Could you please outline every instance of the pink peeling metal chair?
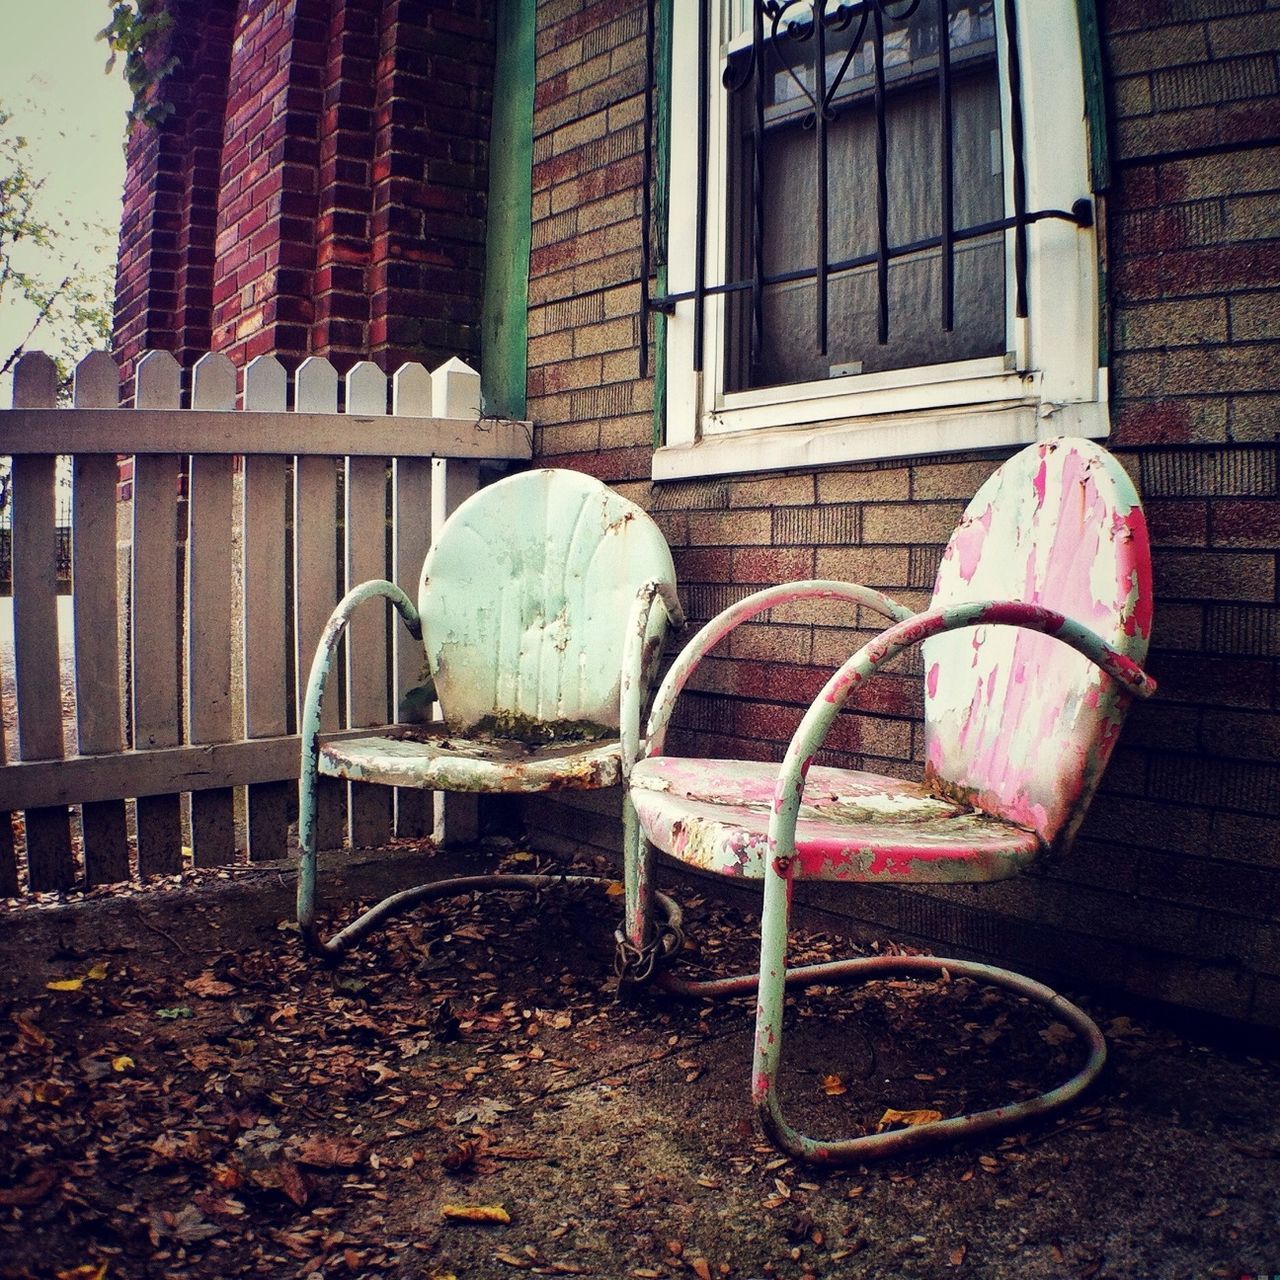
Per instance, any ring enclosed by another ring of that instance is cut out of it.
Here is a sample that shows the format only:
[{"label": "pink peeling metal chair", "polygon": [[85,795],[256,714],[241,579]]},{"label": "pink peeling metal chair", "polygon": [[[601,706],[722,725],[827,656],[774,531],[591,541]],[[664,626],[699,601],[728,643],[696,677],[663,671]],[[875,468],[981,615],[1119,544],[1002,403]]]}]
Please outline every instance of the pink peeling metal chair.
[{"label": "pink peeling metal chair", "polygon": [[[1088,1015],[1037,982],[992,966],[935,957],[878,956],[786,970],[786,947],[792,886],[805,880],[916,884],[988,881],[1011,877],[1047,851],[1065,846],[1081,821],[1115,743],[1131,695],[1148,696],[1155,686],[1137,665],[1145,658],[1152,618],[1150,559],[1144,517],[1133,485],[1113,457],[1086,440],[1058,439],[1027,448],[998,469],[975,495],[945,550],[930,608],[915,614],[874,590],[836,582],[801,582],[759,591],[707,623],[681,654],[658,691],[640,757],[629,772],[628,800],[644,838],[629,849],[626,920],[619,934],[619,972],[641,980],[656,968],[660,987],[685,995],[758,994],[751,1093],[767,1135],[788,1154],[817,1164],[860,1161],[960,1136],[1009,1128],[1073,1100],[1096,1076],[1105,1059],[1105,1041]],[[1025,1102],[900,1130],[833,1140],[807,1138],[784,1119],[777,1092],[786,986],[906,974],[936,977],[943,969],[989,982],[1040,1002],[1084,1037],[1088,1061],[1066,1084]],[[707,650],[739,624],[772,606],[812,597],[846,601],[885,616],[892,624],[844,663],[809,707],[779,767],[758,762],[681,759],[663,754],[673,704]],[[680,947],[679,914],[659,897],[664,923],[653,927],[651,867],[653,846],[696,868],[765,881],[759,975],[691,983],[664,970]],[[926,763],[920,783],[812,764],[839,711],[891,658],[923,641]]]}]

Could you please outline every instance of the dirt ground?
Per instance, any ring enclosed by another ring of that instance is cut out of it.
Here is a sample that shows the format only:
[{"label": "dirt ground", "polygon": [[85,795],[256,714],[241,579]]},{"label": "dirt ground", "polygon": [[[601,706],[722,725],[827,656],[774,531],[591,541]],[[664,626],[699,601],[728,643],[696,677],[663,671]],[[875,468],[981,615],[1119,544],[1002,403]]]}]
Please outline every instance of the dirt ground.
[{"label": "dirt ground", "polygon": [[[1088,1005],[1108,1033],[1112,1059],[1097,1091],[1063,1118],[1004,1138],[863,1168],[818,1174],[780,1156],[760,1138],[748,1105],[750,1010],[745,1000],[700,1005],[652,995],[618,1004],[611,972],[611,936],[621,900],[598,890],[457,898],[418,909],[332,969],[306,959],[291,928],[292,873],[273,867],[199,873],[182,883],[10,910],[0,916],[0,1277],[100,1280],[140,1277],[507,1277],[519,1274],[665,1278],[942,1277],[1178,1280],[1280,1273],[1280,1062],[1199,1044],[1123,1010]],[[784,1096],[798,1118],[826,1137],[874,1127],[887,1108],[961,1111],[1029,1095],[1070,1073],[1076,1051],[1059,1026],[1014,998],[955,981],[801,993],[791,1010]],[[341,860],[321,883],[334,919],[350,918],[359,899],[449,872],[452,858],[409,849]],[[731,972],[752,966],[753,919],[686,886],[689,972]],[[821,959],[849,948],[812,933],[800,938],[796,958]],[[533,871],[539,860],[510,849],[487,865]],[[487,1223],[444,1217],[446,1204],[508,1220]]]}]

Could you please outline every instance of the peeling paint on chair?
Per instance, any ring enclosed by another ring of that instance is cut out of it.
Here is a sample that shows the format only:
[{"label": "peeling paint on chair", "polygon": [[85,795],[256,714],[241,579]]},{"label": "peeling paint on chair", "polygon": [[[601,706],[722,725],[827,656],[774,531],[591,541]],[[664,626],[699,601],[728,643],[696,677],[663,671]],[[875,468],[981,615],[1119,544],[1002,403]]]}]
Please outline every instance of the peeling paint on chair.
[{"label": "peeling paint on chair", "polygon": [[[1141,669],[1151,629],[1151,575],[1145,523],[1136,493],[1120,465],[1089,441],[1061,439],[1029,447],[998,469],[971,501],[945,552],[930,607],[916,614],[864,587],[828,582],[793,583],[756,593],[705,625],[673,666],[655,697],[644,753],[629,770],[629,800],[644,838],[628,855],[646,868],[654,846],[703,870],[764,881],[758,975],[694,982],[660,970],[681,948],[678,919],[654,930],[642,903],[630,901],[619,943],[620,973],[657,974],[662,989],[693,997],[758,993],[752,1096],[766,1134],[789,1155],[816,1163],[850,1163],[974,1133],[1002,1131],[1072,1101],[1099,1074],[1106,1046],[1093,1020],[1048,988],[1004,969],[939,957],[865,957],[788,971],[785,951],[792,890],[800,880],[919,884],[995,881],[1018,873],[1044,851],[1067,843],[1090,801],[1133,696],[1150,696],[1155,684]],[[1034,1098],[897,1132],[830,1140],[808,1138],[786,1122],[777,1093],[786,985],[856,980],[888,972],[936,975],[943,971],[969,974],[1052,1008],[1088,1045],[1087,1061],[1066,1083]],[[774,604],[808,598],[853,600],[885,615],[892,623],[835,671],[801,718],[781,765],[665,756],[665,734],[676,699],[708,650],[741,623]],[[814,765],[839,712],[888,662],[915,645],[923,645],[926,767],[921,783]]]},{"label": "peeling paint on chair", "polygon": [[[330,956],[340,954],[389,915],[395,904],[386,899],[330,940],[321,939],[315,923],[316,849],[315,795],[318,776],[437,791],[522,793],[610,787],[620,783],[637,749],[640,711],[668,625],[683,626],[671,556],[660,529],[643,511],[591,477],[572,471],[540,470],[506,478],[473,494],[448,520],[424,562],[417,607],[391,582],[371,581],[349,592],[331,616],[312,666],[301,733],[299,923],[308,946]],[[320,711],[330,664],[353,612],[367,600],[390,599],[413,635],[421,637],[444,722],[397,726],[352,739],[319,744]],[[422,900],[426,889],[394,896],[398,904]],[[628,816],[624,838],[638,838]]]}]

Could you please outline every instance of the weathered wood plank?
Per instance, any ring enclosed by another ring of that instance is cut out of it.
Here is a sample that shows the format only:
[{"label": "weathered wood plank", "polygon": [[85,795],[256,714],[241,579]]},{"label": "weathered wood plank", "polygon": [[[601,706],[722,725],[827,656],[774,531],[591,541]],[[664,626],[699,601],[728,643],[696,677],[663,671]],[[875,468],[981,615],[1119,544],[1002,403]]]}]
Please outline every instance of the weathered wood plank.
[{"label": "weathered wood plank", "polygon": [[[301,707],[314,654],[328,617],[338,599],[337,496],[337,461],[335,457],[297,456],[295,460],[294,541],[295,569],[295,632],[297,684],[297,723],[301,723]],[[295,382],[295,409],[301,413],[337,414],[337,373],[326,359],[310,358],[300,365]],[[321,849],[341,846],[346,833],[346,784],[336,779],[322,778],[317,791],[317,836]],[[341,681],[334,673],[325,703],[321,726],[326,729],[336,728],[340,722]]]},{"label": "weathered wood plank", "polygon": [[[229,740],[233,735],[231,689],[233,458],[226,455],[195,455],[190,460],[188,503],[186,634],[187,721],[189,741],[196,744]],[[192,793],[192,855],[196,866],[226,865],[235,860],[234,791],[229,788]],[[226,412],[235,410],[236,376],[234,365],[221,353],[204,355],[193,368],[192,408]]]},{"label": "weathered wood plank", "polygon": [[[175,746],[180,740],[177,510],[180,458],[174,453],[138,454],[134,458],[130,623],[133,745],[143,750]],[[137,801],[139,871],[142,876],[176,873],[183,867],[179,795],[148,796]],[[180,403],[180,370],[168,352],[149,352],[138,362],[135,400],[140,408],[176,410]],[[172,412],[167,414],[170,449],[174,440]]]},{"label": "weathered wood plank", "polygon": [[[345,487],[345,565],[347,590],[371,579],[388,576],[386,547],[387,463],[383,458],[351,457],[346,462]],[[381,603],[366,605],[350,619],[346,645],[346,725],[354,727],[385,724],[388,720],[387,607]],[[349,789],[351,845],[364,848],[384,844],[391,834],[393,792],[385,787],[353,783]],[[363,417],[386,412],[386,376],[371,362],[361,361],[350,370],[345,381],[347,415]]]},{"label": "weathered wood plank", "polygon": [[[296,734],[205,745],[189,745],[92,756],[74,756],[58,761],[9,762],[0,772],[0,807],[15,810],[109,800],[122,795],[135,796],[161,795],[171,791],[199,791],[235,785],[297,781],[300,743]],[[370,732],[363,728],[324,735],[323,741],[365,736]]]},{"label": "weathered wood plank", "polygon": [[[231,419],[212,411],[184,410],[182,416],[182,447],[187,453],[286,454],[301,453],[389,457],[394,455],[526,460],[532,457],[532,424],[474,417],[409,419],[342,415],[306,410],[289,413],[239,411]],[[110,454],[171,453],[176,439],[170,414],[144,412],[140,410],[124,414],[111,410],[26,409],[0,416],[0,454],[20,455],[47,450],[68,454],[74,450]]]},{"label": "weathered wood plank", "polygon": [[[392,579],[416,602],[423,563],[431,541],[432,461],[424,458],[395,458],[392,465]],[[414,639],[402,625],[393,624],[393,680],[392,709],[397,720],[402,719],[399,709],[406,694],[421,685],[428,674],[422,642]],[[431,792],[397,787],[395,795],[395,834],[407,838],[429,837],[434,831],[434,800]],[[431,412],[431,380],[421,364],[404,364],[392,379],[392,410],[395,415],[422,415]],[[424,714],[429,718],[432,712],[428,707]]]},{"label": "weathered wood plank", "polygon": [[[56,458],[35,453],[13,457],[11,475],[11,519],[16,700],[18,723],[18,754],[22,760],[57,759],[64,754],[60,662],[57,622],[56,515],[55,508]],[[29,887],[33,892],[69,888],[75,881],[67,808],[28,808],[25,819]],[[25,355],[14,369],[13,400],[15,405],[52,405],[56,398],[57,374],[52,359],[38,352]]]},{"label": "weathered wood plank", "polygon": [[[119,606],[116,511],[117,464],[113,457],[91,454],[73,458],[72,571],[78,752],[85,756],[119,752],[123,744],[118,618]],[[83,805],[82,820],[86,879],[89,885],[111,883],[130,878],[125,802],[114,798]],[[118,369],[107,352],[92,352],[79,363],[74,373],[73,400],[77,407],[115,407],[119,401]]]},{"label": "weathered wood plank", "polygon": [[[243,661],[245,677],[245,735],[250,738],[284,735],[289,727],[286,524],[288,513],[288,468],[284,457],[248,456],[244,458],[243,509]],[[290,804],[297,789],[286,782],[253,783],[247,787],[247,836],[251,860],[281,858],[286,852]],[[254,359],[245,369],[243,406],[249,411],[284,412],[288,386],[284,366],[273,356]]]}]

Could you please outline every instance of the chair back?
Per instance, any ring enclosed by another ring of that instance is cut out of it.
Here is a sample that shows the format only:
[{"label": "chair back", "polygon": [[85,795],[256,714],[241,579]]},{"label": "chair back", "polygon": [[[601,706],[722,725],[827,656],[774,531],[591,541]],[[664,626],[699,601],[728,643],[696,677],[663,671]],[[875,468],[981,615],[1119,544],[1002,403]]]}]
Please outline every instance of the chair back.
[{"label": "chair back", "polygon": [[[637,589],[650,580],[675,583],[673,560],[661,531],[645,512],[590,476],[575,471],[544,469],[511,476],[479,490],[456,509],[441,531],[424,564],[418,599],[428,663],[449,729],[541,742],[609,736],[618,733],[621,666],[627,623]],[[653,643],[645,647],[656,663],[665,626],[660,606],[649,621]]]},{"label": "chair back", "polygon": [[[1130,696],[1085,657],[1050,636],[1005,626],[982,626],[937,635],[924,644],[926,777],[939,791],[1032,830],[1048,845],[1068,841],[1084,815],[1119,733]],[[1151,566],[1146,524],[1133,483],[1114,458],[1089,440],[1061,438],[1028,447],[1000,467],[975,494],[944,553],[932,599],[935,607],[982,600],[1007,600],[1041,605],[1084,624],[1140,665],[1146,656],[1152,621]]]}]

